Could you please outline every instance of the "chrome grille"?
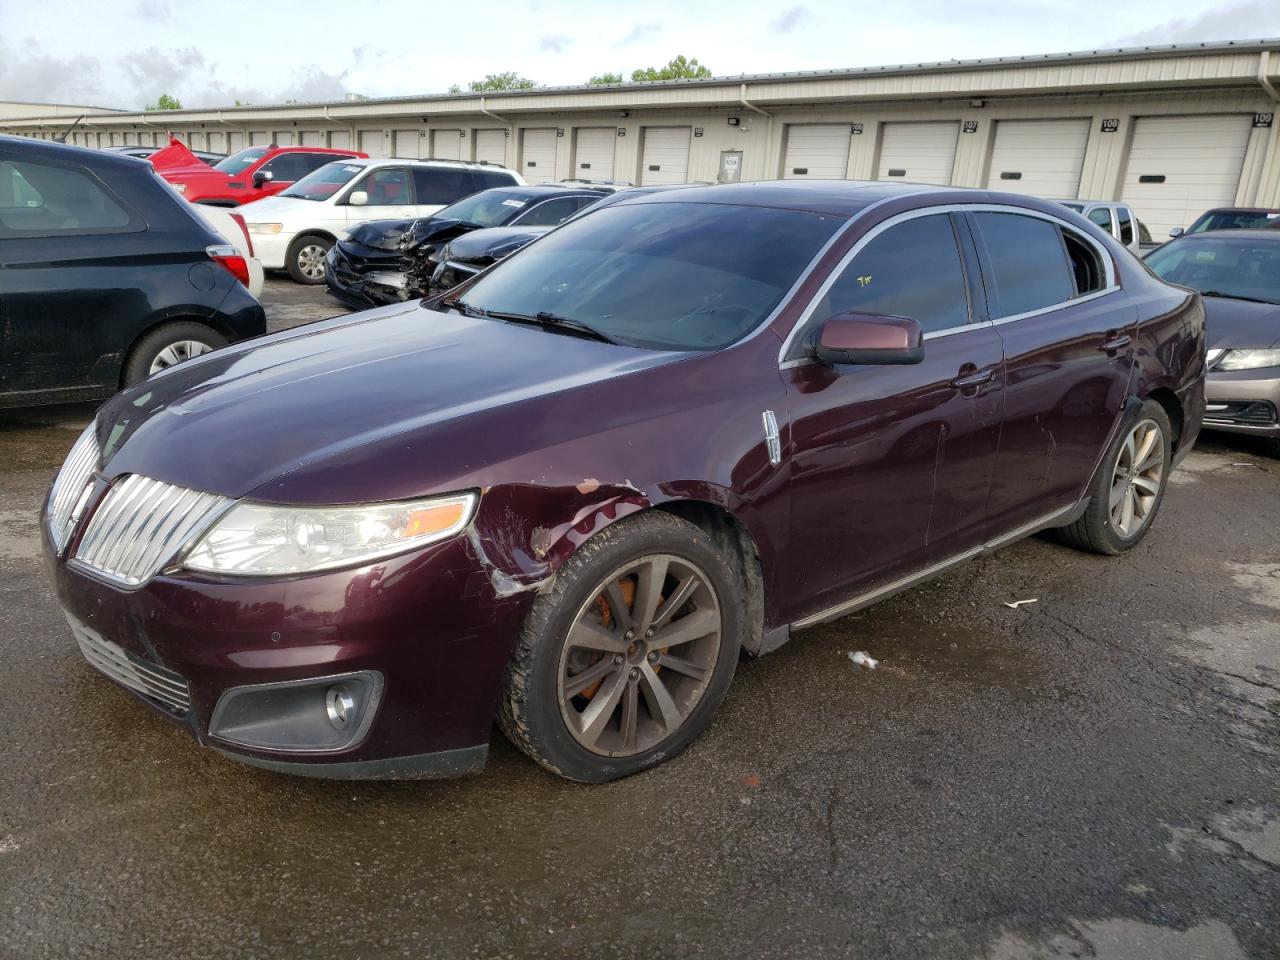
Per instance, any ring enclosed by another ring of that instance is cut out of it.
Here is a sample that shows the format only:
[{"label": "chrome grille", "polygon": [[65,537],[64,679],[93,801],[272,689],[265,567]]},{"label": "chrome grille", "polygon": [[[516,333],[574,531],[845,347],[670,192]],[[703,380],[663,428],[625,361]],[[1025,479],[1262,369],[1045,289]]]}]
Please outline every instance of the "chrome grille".
[{"label": "chrome grille", "polygon": [[157,701],[179,713],[186,713],[190,707],[190,696],[187,682],[180,674],[134,655],[104,638],[96,632],[71,616],[67,615],[73,634],[84,657],[93,667],[124,686]]},{"label": "chrome grille", "polygon": [[99,450],[95,433],[95,426],[92,422],[73,445],[55,479],[50,493],[47,514],[50,535],[58,552],[64,548],[86,499],[92,475],[98,464]]},{"label": "chrome grille", "polygon": [[174,557],[175,553],[204,529],[227,500],[219,496],[192,490],[137,475],[128,475],[115,483],[93,515],[76,551],[73,562],[126,585],[134,586],[145,582]]}]

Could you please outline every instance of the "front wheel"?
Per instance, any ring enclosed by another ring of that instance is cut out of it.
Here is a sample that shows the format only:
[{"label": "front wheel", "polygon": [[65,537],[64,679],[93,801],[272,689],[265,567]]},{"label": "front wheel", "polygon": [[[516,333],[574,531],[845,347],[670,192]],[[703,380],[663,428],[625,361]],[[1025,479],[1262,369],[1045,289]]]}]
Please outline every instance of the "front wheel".
[{"label": "front wheel", "polygon": [[290,244],[286,257],[286,267],[291,278],[298,284],[315,285],[325,282],[327,253],[334,243],[330,240],[319,235],[305,235],[296,239]]},{"label": "front wheel", "polygon": [[1091,484],[1089,506],[1078,520],[1059,531],[1059,538],[1069,545],[1107,555],[1119,554],[1135,547],[1148,532],[1162,503],[1172,465],[1171,425],[1163,406],[1147,399],[1137,411],[1129,415],[1105,456]]},{"label": "front wheel", "polygon": [[730,685],[746,625],[743,580],[737,558],[723,555],[703,529],[663,512],[649,512],[613,525],[588,541],[558,572],[554,589],[536,599],[507,672],[498,720],[505,734],[526,754],[553,773],[581,782],[605,782],[638,772],[677,755],[707,727]]}]

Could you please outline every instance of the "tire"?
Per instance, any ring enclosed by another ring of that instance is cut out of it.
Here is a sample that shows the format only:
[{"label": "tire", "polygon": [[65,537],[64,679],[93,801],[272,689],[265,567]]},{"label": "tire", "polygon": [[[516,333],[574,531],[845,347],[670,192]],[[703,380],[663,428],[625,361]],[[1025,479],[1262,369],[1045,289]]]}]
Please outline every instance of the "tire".
[{"label": "tire", "polygon": [[324,283],[327,268],[325,258],[333,243],[331,239],[315,234],[307,234],[298,237],[290,244],[286,256],[286,267],[291,279],[300,284],[315,285]]},{"label": "tire", "polygon": [[[1071,524],[1056,531],[1058,539],[1069,546],[1105,555],[1116,555],[1130,550],[1144,538],[1153,524],[1164,497],[1171,468],[1171,425],[1163,406],[1152,400],[1145,400],[1139,409],[1127,416],[1102,461],[1089,489],[1089,504],[1082,516]],[[1133,438],[1136,446],[1145,446],[1145,429],[1158,430],[1156,442],[1138,465],[1149,462],[1154,465],[1148,470],[1138,469],[1136,479],[1129,469],[1134,448],[1128,445]],[[1113,511],[1112,492],[1119,493],[1118,515]],[[1126,501],[1132,509],[1126,530]],[[1155,494],[1146,493],[1154,484]]]},{"label": "tire", "polygon": [[[731,682],[747,626],[742,561],[720,549],[701,527],[660,511],[649,511],[611,525],[587,541],[558,571],[553,589],[537,597],[524,625],[504,679],[498,719],[503,732],[522,751],[550,772],[578,782],[601,783],[634,774],[676,756],[709,725]],[[644,599],[661,577],[657,610],[650,618],[644,617]],[[572,636],[618,644],[609,650],[584,648],[570,640]],[[646,620],[654,625],[653,639],[646,640]],[[664,636],[676,642],[658,649]],[[718,617],[718,635],[709,625]],[[677,601],[675,609],[660,604]],[[686,597],[673,601],[678,590]],[[655,683],[667,692],[663,699]]]},{"label": "tire", "polygon": [[135,346],[125,367],[122,385],[127,387],[160,370],[189,358],[225,346],[228,342],[227,338],[205,324],[194,321],[180,321],[165,324],[147,333]]}]

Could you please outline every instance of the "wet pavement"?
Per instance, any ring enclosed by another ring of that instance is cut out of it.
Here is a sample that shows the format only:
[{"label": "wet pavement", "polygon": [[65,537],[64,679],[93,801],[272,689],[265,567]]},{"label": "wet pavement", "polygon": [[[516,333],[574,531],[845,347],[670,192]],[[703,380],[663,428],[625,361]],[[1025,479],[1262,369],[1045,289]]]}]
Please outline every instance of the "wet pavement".
[{"label": "wet pavement", "polygon": [[[39,558],[36,512],[50,475],[92,412],[80,406],[0,413],[0,770],[0,957],[642,957],[1138,958],[1227,960],[1280,957],[1280,523],[1280,464],[1243,442],[1208,439],[1176,476],[1153,534],[1130,556],[1104,560],[1033,538],[848,619],[808,631],[766,659],[742,664],[717,722],[685,755],[647,774],[601,788],[566,784],[527,762],[495,732],[486,774],[466,781],[364,784],[291,779],[242,766],[199,746],[89,669],[76,652]],[[874,671],[848,661],[856,649],[880,660]]]}]

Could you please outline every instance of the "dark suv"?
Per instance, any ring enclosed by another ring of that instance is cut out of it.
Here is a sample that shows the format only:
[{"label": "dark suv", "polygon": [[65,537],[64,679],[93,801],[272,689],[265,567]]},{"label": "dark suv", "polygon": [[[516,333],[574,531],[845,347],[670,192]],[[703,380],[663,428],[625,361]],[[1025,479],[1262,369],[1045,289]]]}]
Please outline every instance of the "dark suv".
[{"label": "dark suv", "polygon": [[264,310],[246,288],[249,268],[240,253],[202,223],[145,160],[55,143],[0,136],[0,407],[101,398],[181,360],[266,331]]}]

